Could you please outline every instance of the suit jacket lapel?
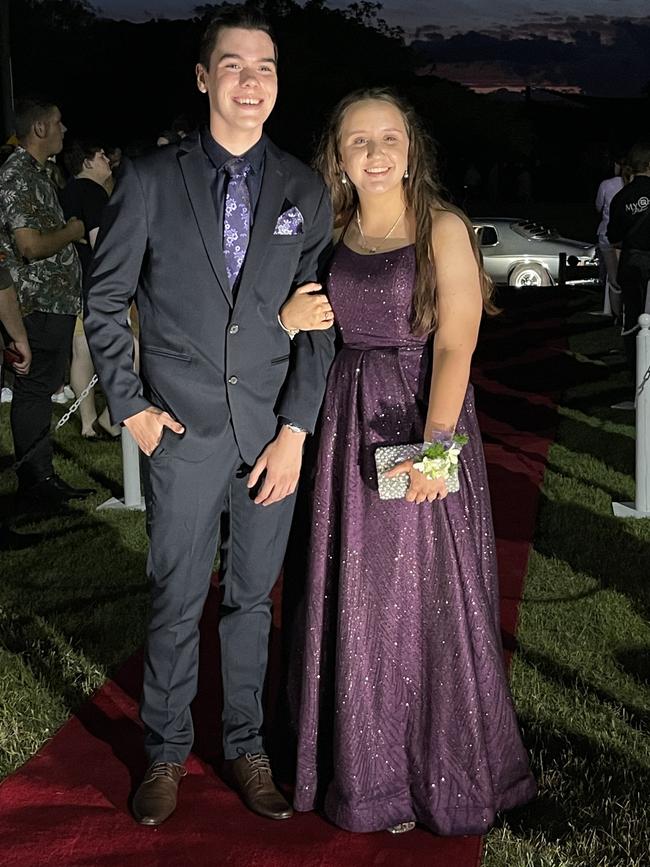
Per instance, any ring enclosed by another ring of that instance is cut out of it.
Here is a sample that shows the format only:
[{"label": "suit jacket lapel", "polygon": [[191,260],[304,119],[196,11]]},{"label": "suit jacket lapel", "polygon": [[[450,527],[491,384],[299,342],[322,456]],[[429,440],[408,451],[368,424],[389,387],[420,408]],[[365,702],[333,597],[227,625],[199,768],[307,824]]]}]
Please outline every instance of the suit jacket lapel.
[{"label": "suit jacket lapel", "polygon": [[229,304],[233,307],[233,297],[226,271],[222,248],[222,240],[219,236],[219,230],[211,190],[211,175],[207,158],[204,153],[199,140],[187,149],[181,149],[178,155],[179,163],[186,187],[205,249],[218,282]]},{"label": "suit jacket lapel", "polygon": [[270,141],[267,146],[262,185],[246,256],[242,269],[238,291],[238,297],[247,291],[254,283],[273,235],[277,219],[285,197],[285,173],[281,154]]}]

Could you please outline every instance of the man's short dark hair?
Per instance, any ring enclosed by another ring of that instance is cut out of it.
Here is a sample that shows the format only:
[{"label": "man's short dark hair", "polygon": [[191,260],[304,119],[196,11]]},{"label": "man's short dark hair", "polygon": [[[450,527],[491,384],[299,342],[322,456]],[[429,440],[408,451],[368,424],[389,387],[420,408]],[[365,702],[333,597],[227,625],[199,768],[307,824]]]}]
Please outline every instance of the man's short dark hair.
[{"label": "man's short dark hair", "polygon": [[270,37],[273,43],[276,62],[278,54],[277,43],[271,23],[265,15],[248,5],[237,5],[223,9],[213,16],[208,23],[201,38],[199,54],[199,61],[205,69],[209,69],[210,59],[222,29],[231,28],[236,28],[254,31],[262,31]]},{"label": "man's short dark hair", "polygon": [[16,136],[20,142],[28,137],[34,124],[40,121],[46,121],[56,107],[56,103],[45,98],[39,97],[28,97],[16,101],[14,112],[14,123]]},{"label": "man's short dark hair", "polygon": [[102,146],[94,142],[74,140],[70,146],[65,149],[63,156],[64,164],[70,175],[77,176],[82,170],[85,159],[92,160],[98,152],[102,150]]},{"label": "man's short dark hair", "polygon": [[639,174],[650,170],[650,141],[641,141],[634,144],[630,150],[625,160],[625,164],[630,168],[632,174]]}]

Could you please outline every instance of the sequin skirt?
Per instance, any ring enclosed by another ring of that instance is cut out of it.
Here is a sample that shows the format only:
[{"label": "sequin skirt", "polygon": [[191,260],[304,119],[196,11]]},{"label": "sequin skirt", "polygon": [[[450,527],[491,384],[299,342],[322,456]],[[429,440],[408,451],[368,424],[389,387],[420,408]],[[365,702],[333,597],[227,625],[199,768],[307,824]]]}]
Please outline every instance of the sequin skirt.
[{"label": "sequin skirt", "polygon": [[302,652],[302,685],[298,725],[299,742],[295,807],[301,811],[323,806],[328,817],[339,826],[354,831],[374,831],[414,819],[441,834],[482,834],[494,820],[495,812],[529,800],[536,793],[507,685],[498,622],[498,593],[494,537],[483,452],[470,386],[457,428],[471,437],[460,458],[460,491],[444,500],[417,505],[401,500],[379,500],[373,455],[377,445],[422,441],[428,386],[428,356],[424,346],[419,351],[343,349],[331,370],[322,419],[314,498]]}]

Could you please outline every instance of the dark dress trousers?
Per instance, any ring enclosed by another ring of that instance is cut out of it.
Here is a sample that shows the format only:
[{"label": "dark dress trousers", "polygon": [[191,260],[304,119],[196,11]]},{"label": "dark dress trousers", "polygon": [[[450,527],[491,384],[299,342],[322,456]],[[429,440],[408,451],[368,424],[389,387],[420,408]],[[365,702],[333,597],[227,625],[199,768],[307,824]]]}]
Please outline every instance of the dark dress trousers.
[{"label": "dark dress trousers", "polygon": [[[282,565],[294,506],[294,496],[267,507],[255,505],[246,486],[248,471],[286,418],[313,432],[334,350],[333,330],[300,333],[292,343],[277,321],[279,309],[295,286],[321,278],[330,250],[331,210],[325,185],[310,169],[266,140],[263,174],[246,257],[233,293],[226,274],[220,228],[213,197],[215,168],[197,136],[126,164],[105,211],[85,292],[85,330],[114,423],[153,405],[168,411],[186,427],[182,437],[165,428],[160,445],[144,463],[150,549],[147,568],[152,582],[152,609],[146,652],[142,709],[149,760],[183,762],[192,746],[193,732],[189,706],[196,693],[199,619],[208,593],[221,522],[224,598],[220,628],[224,698],[223,733],[225,758],[262,750],[262,696],[271,616],[270,592]],[[133,295],[139,312],[141,374],[133,372],[131,338],[125,315]],[[302,225],[292,222],[289,235],[281,214],[302,215]]]}]

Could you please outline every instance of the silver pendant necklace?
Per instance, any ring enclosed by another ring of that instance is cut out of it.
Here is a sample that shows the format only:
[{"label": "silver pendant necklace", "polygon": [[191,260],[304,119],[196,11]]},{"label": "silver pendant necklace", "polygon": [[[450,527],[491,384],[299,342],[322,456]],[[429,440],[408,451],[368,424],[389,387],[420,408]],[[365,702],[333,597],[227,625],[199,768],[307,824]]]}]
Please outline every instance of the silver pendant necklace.
[{"label": "silver pendant necklace", "polygon": [[360,218],[359,209],[356,210],[356,221],[361,241],[360,246],[369,253],[376,253],[378,249],[392,234],[404,215],[406,210],[406,205],[400,214],[385,236],[381,239],[377,245],[373,246],[369,245],[363,231]]}]

